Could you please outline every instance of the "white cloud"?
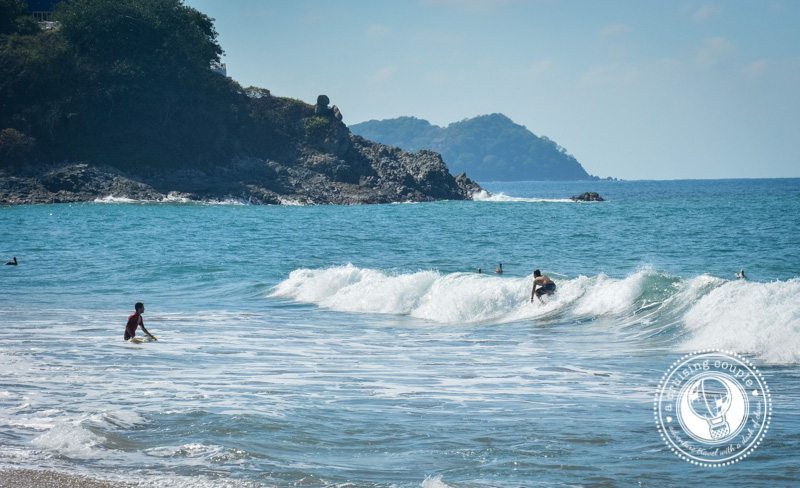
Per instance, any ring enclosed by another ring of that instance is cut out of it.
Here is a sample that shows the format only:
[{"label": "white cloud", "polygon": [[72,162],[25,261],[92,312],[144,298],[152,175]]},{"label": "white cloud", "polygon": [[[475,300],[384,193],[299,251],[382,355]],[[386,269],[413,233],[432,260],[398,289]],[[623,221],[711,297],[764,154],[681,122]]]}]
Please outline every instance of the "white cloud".
[{"label": "white cloud", "polygon": [[629,29],[627,25],[619,23],[609,24],[601,28],[600,33],[601,37],[608,38],[620,35],[627,33]]},{"label": "white cloud", "polygon": [[723,37],[713,37],[705,40],[695,55],[695,60],[698,65],[708,68],[716,66],[725,58],[734,51],[734,46],[728,40]]},{"label": "white cloud", "polygon": [[719,6],[711,4],[704,4],[692,13],[692,19],[697,22],[702,22],[707,20],[717,15],[721,12],[721,8]]},{"label": "white cloud", "polygon": [[387,81],[394,77],[398,70],[397,66],[392,65],[388,65],[381,68],[376,71],[370,75],[369,80],[372,83],[382,83]]}]

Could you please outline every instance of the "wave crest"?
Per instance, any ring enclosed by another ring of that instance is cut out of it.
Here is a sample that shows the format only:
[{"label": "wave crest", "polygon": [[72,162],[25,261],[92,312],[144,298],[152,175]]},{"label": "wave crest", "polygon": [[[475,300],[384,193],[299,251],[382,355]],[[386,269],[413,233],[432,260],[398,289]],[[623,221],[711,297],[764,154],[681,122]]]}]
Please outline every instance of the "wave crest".
[{"label": "wave crest", "polygon": [[683,280],[645,267],[619,280],[602,274],[557,280],[558,292],[542,304],[530,302],[531,277],[500,277],[487,274],[465,273],[443,273],[428,270],[409,273],[395,273],[347,265],[322,269],[297,269],[271,290],[270,295],[337,311],[405,315],[445,324],[493,322],[500,323],[531,319],[546,320],[557,318],[592,320],[603,317],[617,320],[620,329],[633,329],[646,336],[658,335],[665,330],[672,331],[667,337],[675,341],[674,346],[682,350],[720,348],[753,354],[770,363],[800,363],[800,279],[768,283],[732,281],[705,275]]},{"label": "wave crest", "polygon": [[350,264],[326,269],[297,269],[272,289],[271,296],[285,298],[338,311],[408,315],[441,323],[466,323],[491,321],[504,322],[553,314],[555,312],[569,312],[577,316],[619,315],[633,307],[641,294],[645,279],[653,271],[643,270],[621,280],[602,275],[591,277],[582,276],[571,280],[558,280],[558,293],[546,300],[545,305],[530,303],[531,277],[498,277],[486,274],[466,273],[443,274],[436,271],[391,274],[380,270],[359,268]]}]

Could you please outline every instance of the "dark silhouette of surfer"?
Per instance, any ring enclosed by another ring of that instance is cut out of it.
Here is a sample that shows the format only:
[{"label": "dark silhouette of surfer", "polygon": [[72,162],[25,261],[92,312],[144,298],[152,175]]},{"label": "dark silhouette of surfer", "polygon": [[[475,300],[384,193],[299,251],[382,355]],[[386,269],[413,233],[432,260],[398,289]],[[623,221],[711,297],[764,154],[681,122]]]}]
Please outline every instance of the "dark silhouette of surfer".
[{"label": "dark silhouette of surfer", "polygon": [[6,262],[5,265],[8,265],[17,266],[18,264],[16,256],[14,256],[12,260]]}]

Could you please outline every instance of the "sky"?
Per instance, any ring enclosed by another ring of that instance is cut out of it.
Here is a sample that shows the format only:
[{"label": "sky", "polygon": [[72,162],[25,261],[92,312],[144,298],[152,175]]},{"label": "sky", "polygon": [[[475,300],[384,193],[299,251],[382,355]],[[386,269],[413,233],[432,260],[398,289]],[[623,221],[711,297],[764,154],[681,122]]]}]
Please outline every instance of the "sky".
[{"label": "sky", "polygon": [[325,94],[342,110],[346,124],[412,115],[440,126],[482,114],[502,112],[537,135],[549,137],[575,156],[590,174],[628,179],[679,179],[800,177],[800,0],[726,0],[722,1],[582,0],[184,0],[188,4],[214,19],[229,76],[240,83],[269,89],[273,94],[315,103],[317,95]]}]

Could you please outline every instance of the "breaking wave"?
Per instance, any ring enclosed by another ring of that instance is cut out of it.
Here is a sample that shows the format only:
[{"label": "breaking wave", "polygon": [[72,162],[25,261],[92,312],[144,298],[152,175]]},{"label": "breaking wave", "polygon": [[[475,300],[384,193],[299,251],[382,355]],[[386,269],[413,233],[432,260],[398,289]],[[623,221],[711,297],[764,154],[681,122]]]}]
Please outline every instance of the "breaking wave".
[{"label": "breaking wave", "polygon": [[556,279],[558,286],[557,293],[542,304],[530,302],[531,277],[503,277],[472,273],[443,273],[428,270],[409,273],[393,273],[375,269],[360,268],[349,264],[325,269],[297,269],[271,290],[270,296],[316,305],[327,309],[346,312],[406,315],[445,324],[482,323],[504,323],[522,320],[592,320],[610,318],[621,327],[633,328],[649,335],[657,335],[667,331],[678,349],[721,348],[755,354],[768,363],[800,363],[800,279],[764,283],[726,280],[706,275],[683,279],[647,268],[639,270],[623,278],[613,278],[603,274]]},{"label": "breaking wave", "polygon": [[472,197],[474,201],[491,202],[516,202],[539,203],[543,202],[562,203],[574,203],[571,199],[567,198],[562,199],[544,198],[535,198],[517,197],[509,196],[501,192],[496,194],[490,193],[484,190],[482,190],[473,194]]}]

